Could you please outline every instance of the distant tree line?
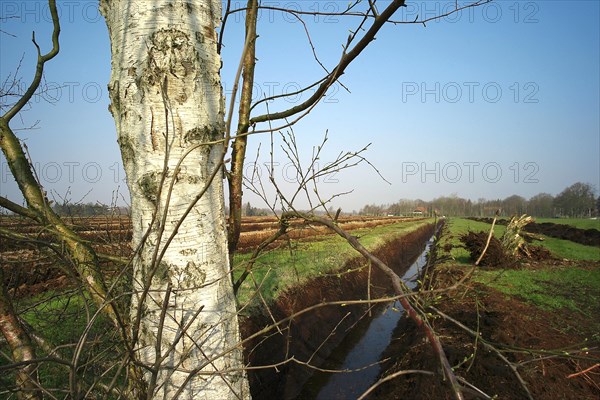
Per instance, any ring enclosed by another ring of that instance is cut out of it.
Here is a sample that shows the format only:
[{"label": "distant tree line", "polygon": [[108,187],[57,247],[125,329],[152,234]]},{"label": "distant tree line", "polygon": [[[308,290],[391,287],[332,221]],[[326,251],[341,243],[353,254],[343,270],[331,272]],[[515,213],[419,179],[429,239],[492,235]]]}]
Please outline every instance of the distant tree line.
[{"label": "distant tree line", "polygon": [[476,201],[462,198],[456,195],[439,197],[431,201],[402,199],[392,204],[382,205],[370,204],[364,206],[358,214],[377,216],[391,215],[398,216],[431,215],[436,214],[448,216],[486,216],[493,215],[499,208],[503,216],[517,215],[525,213],[537,217],[591,217],[600,215],[600,197],[595,197],[594,188],[590,184],[578,182],[565,189],[556,196],[546,193],[540,193],[528,199],[518,195],[513,195],[503,199],[490,200],[481,198]]},{"label": "distant tree line", "polygon": [[87,202],[89,203],[67,203],[69,202],[60,204],[56,203],[52,205],[52,209],[60,216],[79,216],[84,217],[104,215],[127,215],[129,212],[128,208],[124,207],[119,207],[109,206],[105,204]]},{"label": "distant tree line", "polygon": [[[540,193],[528,199],[518,195],[513,195],[503,199],[490,200],[481,198],[476,201],[459,197],[458,195],[444,196],[428,201],[417,199],[401,199],[394,203],[381,205],[373,204],[366,204],[357,214],[369,216],[411,216],[420,215],[431,216],[435,213],[447,216],[491,216],[500,208],[502,216],[508,216],[526,213],[533,216],[545,218],[560,217],[568,217],[575,218],[600,216],[600,196],[596,197],[593,185],[578,182],[566,188],[556,196],[546,193]],[[58,215],[66,216],[128,215],[129,211],[128,207],[114,207],[99,203],[67,203],[60,204],[56,203],[51,206]],[[242,216],[264,216],[273,214],[269,209],[253,207],[248,201],[242,209]]]},{"label": "distant tree line", "polygon": [[247,202],[245,206],[243,207],[242,214],[244,216],[250,217],[255,216],[265,216],[270,215],[273,213],[268,209],[262,208],[258,208],[251,206],[250,202]]}]

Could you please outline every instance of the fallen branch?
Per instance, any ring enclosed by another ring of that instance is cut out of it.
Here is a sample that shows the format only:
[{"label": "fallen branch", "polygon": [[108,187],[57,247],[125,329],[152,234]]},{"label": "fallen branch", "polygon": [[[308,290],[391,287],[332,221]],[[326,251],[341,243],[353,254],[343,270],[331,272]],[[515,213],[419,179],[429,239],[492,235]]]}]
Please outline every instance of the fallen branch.
[{"label": "fallen branch", "polygon": [[484,248],[481,254],[475,263],[476,266],[478,266],[485,254],[489,246],[492,236],[493,236],[494,228],[497,218],[499,215],[500,210],[498,209],[495,214],[494,218],[492,222],[488,237]]}]

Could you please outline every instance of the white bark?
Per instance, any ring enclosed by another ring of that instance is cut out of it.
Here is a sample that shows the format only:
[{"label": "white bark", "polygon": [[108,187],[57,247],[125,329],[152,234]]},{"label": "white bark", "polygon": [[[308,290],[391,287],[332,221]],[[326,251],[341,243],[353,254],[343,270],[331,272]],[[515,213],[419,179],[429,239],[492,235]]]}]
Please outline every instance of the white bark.
[{"label": "white bark", "polygon": [[[185,158],[178,173],[173,172],[184,153],[201,143],[222,139],[224,130],[224,107],[219,73],[221,60],[216,51],[216,28],[220,20],[221,0],[101,0],[101,9],[109,29],[112,53],[112,74],[109,86],[112,102],[110,109],[116,121],[118,138],[131,195],[133,227],[133,247],[137,247],[150,226],[150,234],[134,263],[134,293],[132,301],[132,321],[141,308],[142,318],[136,350],[141,362],[151,368],[156,367],[156,343],[160,343],[160,371],[152,397],[170,399],[184,384],[194,369],[203,368],[185,386],[180,399],[202,399],[249,398],[241,349],[232,350],[240,340],[235,301],[231,285],[225,231],[222,178],[220,173],[185,220],[157,268],[153,270],[151,260],[156,247],[163,248],[175,225],[194,198],[203,188],[220,160],[223,143],[199,146]],[[164,299],[169,284],[172,288],[164,320],[163,335],[158,335]],[[166,212],[165,230],[160,243],[158,223],[151,225],[152,214],[156,209],[158,222]],[[173,179],[174,188],[166,207],[168,188]],[[146,299],[142,294],[148,282],[151,288]],[[152,372],[145,372],[146,385],[151,382]],[[161,187],[161,178],[165,170],[164,183]]]}]

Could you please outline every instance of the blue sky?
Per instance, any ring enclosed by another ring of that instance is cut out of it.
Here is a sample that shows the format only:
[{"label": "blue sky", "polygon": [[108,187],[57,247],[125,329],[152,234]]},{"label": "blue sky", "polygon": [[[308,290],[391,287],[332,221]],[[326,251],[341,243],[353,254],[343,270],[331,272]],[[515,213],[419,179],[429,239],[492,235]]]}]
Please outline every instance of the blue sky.
[{"label": "blue sky", "polygon": [[[503,198],[516,193],[527,198],[541,192],[555,194],[578,180],[600,187],[600,9],[598,1],[499,1],[426,25],[387,25],[375,41],[347,70],[341,81],[352,93],[337,84],[313,113],[293,128],[305,161],[328,130],[329,141],[320,163],[332,162],[340,151],[355,151],[372,142],[366,155],[391,184],[384,182],[369,166],[360,166],[320,182],[323,194],[354,191],[333,204],[350,211],[368,203],[390,203],[402,198],[430,199],[453,194],[469,198]],[[109,101],[106,88],[110,75],[110,51],[106,27],[94,1],[58,1],[62,8],[61,54],[46,69],[47,95],[36,97],[12,128],[37,127],[18,134],[25,141],[44,187],[59,200],[66,195],[72,200],[110,202],[116,187],[127,198],[113,119],[107,109]],[[288,93],[321,77],[322,71],[313,58],[302,25],[277,12],[262,11],[258,29],[256,80],[256,95]],[[0,16],[13,18],[3,20],[0,29],[17,37],[0,33],[0,78],[4,81],[24,56],[20,72],[24,82],[30,81],[35,54],[30,40],[33,29],[43,49],[49,49],[49,19],[45,2],[3,0],[0,4]],[[320,60],[331,68],[341,55],[341,46],[358,20],[339,18],[305,18]],[[222,80],[226,96],[230,94],[243,40],[243,17],[229,19],[224,42]],[[412,1],[393,19],[408,20],[442,11],[455,2]],[[341,10],[348,2],[312,1],[269,1],[262,4],[325,11]],[[252,161],[261,142],[260,171],[267,173],[269,135],[251,137],[248,161]],[[4,159],[0,157],[0,195],[21,201]],[[290,170],[281,151],[276,152],[276,177],[284,187],[291,191]],[[306,99],[306,95],[270,105],[270,111],[280,110]],[[259,201],[249,194],[247,199],[259,207]],[[233,1],[235,7],[246,3]]]}]

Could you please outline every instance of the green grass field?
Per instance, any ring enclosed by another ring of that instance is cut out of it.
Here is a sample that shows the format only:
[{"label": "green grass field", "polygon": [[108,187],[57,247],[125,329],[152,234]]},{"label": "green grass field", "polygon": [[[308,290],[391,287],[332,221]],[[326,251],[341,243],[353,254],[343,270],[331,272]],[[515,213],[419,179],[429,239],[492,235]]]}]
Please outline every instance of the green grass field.
[{"label": "green grass field", "polygon": [[[580,218],[542,218],[534,217],[534,222],[539,223],[549,223],[567,225],[580,229],[593,229],[600,230],[600,219]],[[502,220],[507,221],[511,219],[509,218],[503,217],[499,219]]]},{"label": "green grass field", "polygon": [[546,236],[543,236],[545,241],[539,242],[533,242],[536,244],[544,247],[551,251],[556,257],[572,260],[581,260],[600,261],[600,247],[588,246],[572,242],[568,240],[563,240]]},{"label": "green grass field", "polygon": [[[347,261],[360,255],[343,239],[336,235],[324,235],[313,238],[309,241],[294,241],[289,245],[263,253],[259,258],[252,270],[253,274],[247,278],[240,288],[238,295],[239,302],[243,305],[249,302],[254,293],[257,285],[261,287],[261,294],[268,303],[288,288],[301,284],[313,277],[326,274],[339,273],[339,269]],[[374,250],[388,241],[402,236],[434,221],[433,219],[416,221],[408,221],[372,228],[360,229],[352,231],[353,235],[359,237],[360,242],[369,250]],[[251,257],[250,253],[235,255],[234,262],[236,279],[240,276]]]},{"label": "green grass field", "polygon": [[[558,266],[554,263],[549,263],[545,268],[510,270],[487,270],[481,267],[474,272],[473,279],[497,290],[508,296],[514,296],[546,310],[563,310],[567,312],[574,311],[587,315],[594,315],[600,302],[600,268],[585,261],[600,261],[600,249],[596,247],[586,246],[569,241],[545,237],[544,241],[535,243],[548,248],[556,257],[579,261],[579,266],[568,264]],[[489,232],[490,224],[457,218],[448,221],[448,233],[441,239],[440,248],[449,243],[460,247],[459,236],[469,230]],[[447,264],[455,265],[459,268],[471,263],[468,252],[464,249],[455,247],[450,251],[455,260]],[[505,230],[505,226],[496,226],[493,233],[499,237]],[[600,323],[596,317],[592,322],[600,327]]]},{"label": "green grass field", "polygon": [[492,287],[508,295],[519,297],[544,309],[563,309],[585,313],[590,313],[591,307],[600,303],[600,269],[596,268],[591,270],[573,267],[563,267],[559,268],[536,270],[519,270],[489,271],[479,270],[475,276],[475,280]]},{"label": "green grass field", "polygon": [[[563,240],[542,235],[544,241],[536,241],[532,244],[547,248],[555,257],[572,260],[587,260],[596,261],[600,260],[600,248],[592,246],[588,246],[572,242],[568,240]],[[489,232],[491,224],[460,218],[450,218],[448,224],[450,234],[447,238],[443,238],[441,244],[450,243],[455,246],[451,251],[452,256],[458,263],[470,263],[468,253],[464,248],[455,247],[460,245],[459,236],[466,233],[470,230],[475,232],[480,231]],[[494,230],[494,235],[499,238],[505,232],[505,226],[501,225],[495,225]]]},{"label": "green grass field", "polygon": [[563,218],[535,218],[535,222],[540,223],[546,223],[563,224],[572,226],[581,229],[593,229],[600,230],[600,219],[585,219]]}]

